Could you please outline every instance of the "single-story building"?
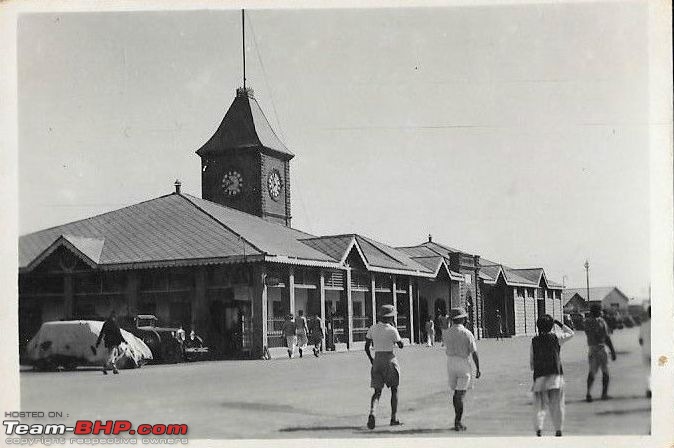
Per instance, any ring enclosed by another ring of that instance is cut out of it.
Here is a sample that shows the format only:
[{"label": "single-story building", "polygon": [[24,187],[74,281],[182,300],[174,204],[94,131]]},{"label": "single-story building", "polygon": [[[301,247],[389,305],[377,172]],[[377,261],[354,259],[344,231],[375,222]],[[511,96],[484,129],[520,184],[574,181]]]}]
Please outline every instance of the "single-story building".
[{"label": "single-story building", "polygon": [[600,303],[603,309],[610,309],[618,311],[622,314],[627,314],[629,299],[620,289],[614,286],[608,287],[593,287],[589,288],[589,298],[587,288],[569,288],[564,291],[564,302],[565,306],[570,303],[572,304],[580,304],[581,302],[585,304],[584,308],[579,309],[586,310],[594,303]]}]

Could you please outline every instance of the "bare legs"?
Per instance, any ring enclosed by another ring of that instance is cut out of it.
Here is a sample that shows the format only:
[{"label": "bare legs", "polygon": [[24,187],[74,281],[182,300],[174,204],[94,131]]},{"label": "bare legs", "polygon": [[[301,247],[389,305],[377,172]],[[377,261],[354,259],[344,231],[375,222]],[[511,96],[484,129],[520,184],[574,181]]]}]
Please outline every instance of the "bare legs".
[{"label": "bare legs", "polygon": [[466,391],[464,390],[455,390],[453,396],[453,404],[455,411],[455,424],[454,429],[457,431],[462,431],[467,428],[461,423],[464,408],[463,405],[463,399],[465,395]]},{"label": "bare legs", "polygon": [[[375,389],[371,398],[370,407],[370,411],[368,419],[367,427],[370,429],[374,429],[375,425],[375,415],[382,392],[382,388]],[[391,388],[391,418],[390,422],[391,426],[396,426],[402,424],[397,420],[398,397],[398,388],[395,386]]]}]

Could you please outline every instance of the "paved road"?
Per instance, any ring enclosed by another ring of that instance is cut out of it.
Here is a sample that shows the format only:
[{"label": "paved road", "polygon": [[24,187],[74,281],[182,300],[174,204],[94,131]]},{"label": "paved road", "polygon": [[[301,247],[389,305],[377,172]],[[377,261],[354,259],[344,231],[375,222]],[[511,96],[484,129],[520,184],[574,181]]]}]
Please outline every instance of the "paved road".
[{"label": "paved road", "polygon": [[[318,359],[311,356],[303,359],[263,361],[226,361],[145,367],[104,377],[98,370],[54,373],[21,372],[22,410],[61,410],[70,416],[62,421],[71,424],[78,419],[125,419],[135,423],[188,423],[190,437],[199,439],[242,438],[262,438],[428,436],[453,437],[469,436],[532,435],[532,409],[529,391],[532,377],[528,367],[529,338],[514,338],[506,341],[482,340],[478,342],[483,375],[468,395],[464,420],[469,430],[461,435],[449,430],[454,417],[446,386],[445,357],[441,347],[428,348],[424,346],[405,347],[399,355],[402,372],[399,416],[405,425],[394,429],[382,425],[369,432],[365,427],[369,398],[369,364],[363,352],[328,354]],[[650,422],[650,402],[644,396],[646,368],[641,363],[636,328],[617,331],[613,336],[619,359],[612,365],[612,401],[584,403],[586,368],[585,335],[581,332],[563,347],[562,354],[567,386],[567,414],[565,435],[622,434],[648,434]],[[379,422],[386,423],[389,417],[388,391],[384,393],[379,410]],[[595,386],[597,396],[601,385],[599,381]]]}]

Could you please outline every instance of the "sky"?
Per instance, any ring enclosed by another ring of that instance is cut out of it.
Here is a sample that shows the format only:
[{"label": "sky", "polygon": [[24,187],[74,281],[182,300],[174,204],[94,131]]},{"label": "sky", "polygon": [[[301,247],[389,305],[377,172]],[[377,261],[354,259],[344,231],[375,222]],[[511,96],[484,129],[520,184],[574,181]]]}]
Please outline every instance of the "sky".
[{"label": "sky", "polygon": [[[649,281],[648,35],[646,2],[423,8],[312,10],[249,10],[246,21],[247,81],[276,132],[296,156],[291,163],[292,226],[314,234],[360,233],[394,246],[419,244],[432,234],[433,240],[515,267],[543,267],[550,278],[569,287],[585,286],[584,260],[590,260],[590,286],[616,285],[630,296],[647,297]],[[19,233],[23,234],[112,210],[172,192],[174,180],[181,179],[184,192],[200,196],[200,161],[194,152],[214,133],[242,81],[240,11],[198,11],[23,14],[18,27],[19,186]]]}]

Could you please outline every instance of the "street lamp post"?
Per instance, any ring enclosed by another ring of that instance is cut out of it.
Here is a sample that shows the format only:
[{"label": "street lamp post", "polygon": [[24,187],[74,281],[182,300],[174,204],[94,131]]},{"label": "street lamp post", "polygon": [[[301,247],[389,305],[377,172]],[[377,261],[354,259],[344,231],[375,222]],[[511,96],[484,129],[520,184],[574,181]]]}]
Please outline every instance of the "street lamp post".
[{"label": "street lamp post", "polygon": [[587,258],[584,265],[586,272],[586,283],[587,299],[589,305],[590,300],[589,281],[589,266],[590,266],[588,261]]}]

